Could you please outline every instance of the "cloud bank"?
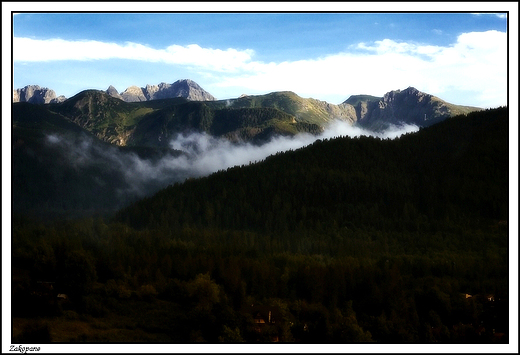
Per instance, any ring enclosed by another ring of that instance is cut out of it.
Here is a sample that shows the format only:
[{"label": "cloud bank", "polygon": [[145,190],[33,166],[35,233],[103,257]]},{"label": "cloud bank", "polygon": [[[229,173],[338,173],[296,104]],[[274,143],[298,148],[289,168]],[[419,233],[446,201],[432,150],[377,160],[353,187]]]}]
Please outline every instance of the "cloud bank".
[{"label": "cloud bank", "polygon": [[456,43],[446,47],[394,41],[386,39],[372,43],[360,43],[344,52],[310,60],[259,65],[251,73],[240,76],[227,76],[219,85],[226,87],[241,87],[245,90],[268,91],[273,87],[292,89],[302,96],[313,96],[316,92],[316,83],[320,83],[320,94],[324,96],[337,97],[336,102],[341,102],[347,98],[337,94],[355,90],[349,94],[370,94],[380,96],[391,90],[413,86],[423,91],[438,96],[453,103],[489,107],[505,105],[507,98],[507,37],[505,33],[496,31],[466,33],[459,36]]},{"label": "cloud bank", "polygon": [[251,49],[225,49],[203,48],[196,44],[186,46],[174,45],[158,49],[143,44],[128,42],[123,44],[94,41],[70,41],[59,39],[37,39],[14,37],[13,42],[13,58],[16,63],[45,62],[65,60],[72,61],[98,61],[114,59],[122,59],[179,66],[207,79],[208,83],[199,83],[216,97],[225,98],[238,97],[241,93],[260,94],[274,91],[291,90],[304,97],[311,97],[338,104],[353,94],[368,94],[382,96],[389,91],[413,86],[455,104],[470,105],[482,107],[495,107],[507,104],[507,33],[494,30],[485,32],[472,32],[459,35],[456,42],[448,46],[438,46],[419,43],[402,42],[386,39],[369,43],[360,43],[351,46],[344,51],[321,57],[279,62],[264,62],[255,60],[255,51]]},{"label": "cloud bank", "polygon": [[248,143],[234,143],[222,138],[217,138],[204,133],[179,134],[169,143],[172,149],[184,151],[180,156],[172,152],[153,158],[143,158],[130,151],[121,150],[116,147],[108,147],[95,144],[93,138],[86,136],[78,140],[55,134],[47,136],[47,144],[58,148],[72,167],[79,172],[92,171],[94,166],[104,173],[94,178],[101,186],[111,182],[102,180],[117,177],[117,181],[122,181],[116,192],[117,198],[130,201],[150,195],[167,186],[176,182],[181,182],[188,178],[206,176],[214,172],[235,166],[239,166],[262,161],[269,156],[280,152],[302,148],[319,139],[349,136],[347,137],[373,136],[385,139],[394,139],[406,133],[417,131],[419,127],[410,125],[400,126],[393,126],[385,132],[376,133],[356,127],[342,121],[333,122],[321,135],[300,134],[289,137],[275,137],[263,145],[256,145]]},{"label": "cloud bank", "polygon": [[162,49],[155,49],[145,45],[129,42],[122,44],[90,40],[70,41],[59,39],[50,39],[42,40],[20,37],[14,37],[13,42],[13,60],[21,62],[32,62],[70,60],[87,61],[92,60],[125,59],[147,62],[161,62],[173,65],[184,65],[204,68],[208,70],[219,71],[233,71],[250,61],[254,52],[248,49],[242,51],[230,48],[225,50],[208,48],[203,48],[195,44],[186,46],[172,45]]}]

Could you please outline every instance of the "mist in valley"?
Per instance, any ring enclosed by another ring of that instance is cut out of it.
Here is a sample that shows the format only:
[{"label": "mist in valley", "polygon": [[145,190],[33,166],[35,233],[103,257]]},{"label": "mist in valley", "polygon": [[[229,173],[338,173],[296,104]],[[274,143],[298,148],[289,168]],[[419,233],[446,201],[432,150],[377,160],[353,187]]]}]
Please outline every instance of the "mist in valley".
[{"label": "mist in valley", "polygon": [[419,127],[412,125],[392,126],[382,132],[374,132],[351,125],[345,121],[333,121],[320,135],[300,134],[292,136],[275,136],[266,143],[259,145],[247,142],[237,143],[201,132],[179,133],[171,141],[169,145],[171,149],[150,157],[139,155],[133,149],[99,144],[94,138],[85,136],[71,138],[67,136],[55,134],[47,135],[46,144],[60,152],[63,162],[80,174],[89,174],[93,187],[114,186],[113,198],[119,200],[118,207],[122,207],[129,202],[151,195],[171,184],[184,181],[189,178],[196,178],[206,176],[212,173],[232,167],[257,163],[274,154],[307,146],[318,140],[339,137],[350,137],[371,136],[383,139],[395,139],[404,134],[418,131]]}]

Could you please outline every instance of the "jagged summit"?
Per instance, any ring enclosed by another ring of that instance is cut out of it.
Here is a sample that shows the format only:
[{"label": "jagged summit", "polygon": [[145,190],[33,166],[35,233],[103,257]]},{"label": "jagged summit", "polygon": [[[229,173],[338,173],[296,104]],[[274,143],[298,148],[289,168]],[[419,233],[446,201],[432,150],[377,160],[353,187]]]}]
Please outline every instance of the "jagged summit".
[{"label": "jagged summit", "polygon": [[62,96],[57,97],[55,91],[51,89],[45,87],[41,87],[37,85],[27,85],[25,87],[13,90],[13,103],[18,102],[27,102],[29,103],[40,104],[57,103],[65,101],[66,97]]},{"label": "jagged summit", "polygon": [[138,86],[131,86],[121,93],[122,99],[127,102],[134,102],[147,101],[147,99],[143,91],[143,88],[139,88]]},{"label": "jagged summit", "polygon": [[123,98],[122,97],[114,86],[110,85],[108,89],[106,91],[107,94],[113,97],[123,100]]},{"label": "jagged summit", "polygon": [[[194,81],[189,79],[182,79],[170,84],[163,82],[157,85],[152,85],[148,84],[144,87],[132,86],[120,93],[112,84],[104,92],[109,95],[118,99],[128,102],[137,102],[181,97],[191,101],[213,101],[217,100],[213,96]],[[13,103],[20,102],[25,102],[37,104],[59,103],[64,101],[68,98],[62,95],[57,97],[55,91],[48,88],[43,88],[37,85],[29,85],[22,88],[13,90]]]},{"label": "jagged summit", "polygon": [[450,104],[430,94],[425,93],[411,86],[403,90],[393,90],[388,92],[382,97],[378,97],[367,95],[354,95],[348,98],[342,105],[349,105],[353,106],[356,112],[356,122],[360,126],[376,130],[381,130],[386,129],[389,125],[412,124],[422,127],[428,126],[438,122],[448,117],[473,111],[479,110],[479,108]]},{"label": "jagged summit", "polygon": [[159,99],[163,99],[181,97],[191,101],[212,101],[217,100],[211,94],[206,91],[195,82],[189,79],[182,79],[170,84],[163,82],[157,85],[150,85],[148,84],[144,87],[140,88],[136,86],[131,86],[121,93],[121,96],[124,101],[130,102],[147,101]]},{"label": "jagged summit", "polygon": [[[329,122],[339,119],[366,128],[378,131],[383,130],[392,125],[411,124],[421,127],[429,126],[443,120],[448,117],[480,110],[480,108],[452,104],[430,94],[425,93],[411,86],[403,90],[397,90],[389,91],[381,97],[366,95],[353,95],[339,105],[335,105],[316,99],[303,99],[293,92],[289,91],[272,92],[265,95],[241,95],[238,99],[217,100],[195,82],[189,79],[182,79],[170,84],[163,82],[157,85],[146,85],[145,87],[131,86],[121,93],[111,84],[107,90],[97,90],[107,96],[129,103],[171,99],[181,99],[197,102],[203,102],[214,110],[220,109],[222,105],[236,109],[243,108],[273,108],[287,114],[293,115],[296,121],[307,124],[316,125],[323,127]],[[48,103],[59,103],[66,99],[62,96],[56,98],[55,91],[45,88],[40,88],[37,84],[13,91],[13,102]]]}]

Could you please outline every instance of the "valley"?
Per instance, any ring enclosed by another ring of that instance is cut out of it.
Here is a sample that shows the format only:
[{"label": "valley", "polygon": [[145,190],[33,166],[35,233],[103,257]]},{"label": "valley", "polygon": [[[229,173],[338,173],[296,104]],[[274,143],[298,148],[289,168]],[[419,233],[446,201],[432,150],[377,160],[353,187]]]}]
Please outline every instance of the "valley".
[{"label": "valley", "polygon": [[[222,100],[195,100],[179,97],[127,102],[101,90],[86,90],[62,102],[43,104],[19,102],[12,104],[12,342],[17,343],[145,343],[193,344],[198,343],[403,344],[501,344],[509,342],[509,135],[509,111],[507,107],[483,110],[451,104],[412,88],[390,92],[381,97],[358,94],[337,105],[284,92]],[[414,126],[391,140],[384,135],[388,128]]]}]

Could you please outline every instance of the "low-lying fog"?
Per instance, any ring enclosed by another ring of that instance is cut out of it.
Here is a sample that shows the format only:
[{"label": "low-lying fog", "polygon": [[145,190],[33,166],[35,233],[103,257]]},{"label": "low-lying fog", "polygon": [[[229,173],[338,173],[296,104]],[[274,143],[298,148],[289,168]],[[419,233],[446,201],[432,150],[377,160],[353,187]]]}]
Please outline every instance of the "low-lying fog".
[{"label": "low-lying fog", "polygon": [[205,176],[217,171],[238,165],[242,165],[261,161],[271,155],[288,150],[294,150],[308,145],[319,139],[325,139],[343,136],[355,137],[362,136],[373,136],[385,139],[394,139],[404,134],[417,131],[419,127],[411,125],[393,126],[383,132],[376,133],[354,126],[342,121],[337,121],[331,124],[321,135],[300,134],[290,137],[275,137],[263,145],[256,145],[249,143],[234,143],[222,138],[216,138],[204,133],[179,134],[169,143],[172,149],[185,152],[185,154],[178,155],[173,152],[154,158],[142,158],[133,152],[95,144],[92,138],[82,138],[80,142],[70,140],[62,136],[54,135],[47,136],[47,143],[60,149],[66,159],[75,169],[84,170],[93,166],[102,166],[105,173],[95,177],[96,183],[103,184],[106,177],[118,175],[123,184],[117,188],[118,196],[124,196],[125,200],[139,198],[150,195],[167,186],[176,182],[181,182],[188,178]]}]

